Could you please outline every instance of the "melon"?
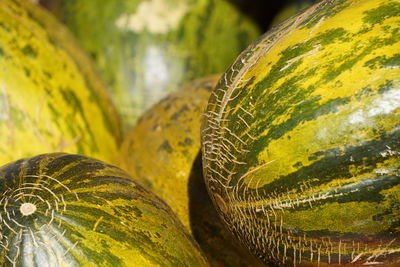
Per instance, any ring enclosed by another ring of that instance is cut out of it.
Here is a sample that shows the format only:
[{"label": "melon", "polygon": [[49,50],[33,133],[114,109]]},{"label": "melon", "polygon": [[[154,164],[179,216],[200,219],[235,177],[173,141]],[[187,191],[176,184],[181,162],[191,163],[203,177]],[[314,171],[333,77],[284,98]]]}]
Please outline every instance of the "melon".
[{"label": "melon", "polygon": [[222,219],[230,230],[256,255],[264,261],[279,265],[322,266],[329,264],[345,264],[399,266],[400,262],[400,72],[400,0],[326,0],[319,2],[300,14],[275,27],[247,49],[223,75],[210,98],[202,125],[203,168],[207,187]]},{"label": "melon", "polygon": [[211,74],[223,72],[244,49],[261,34],[255,24],[236,10],[232,5],[224,0],[99,0],[75,0],[61,1],[49,0],[42,3],[51,10],[70,28],[87,52],[91,55],[110,87],[111,91],[123,120],[124,129],[128,129],[144,111],[184,83]]},{"label": "melon", "polygon": [[74,154],[60,153],[50,153],[17,160],[0,167],[0,190],[1,194],[0,205],[0,266],[209,266],[197,245],[167,205],[158,197],[138,184],[124,171],[114,166],[96,159]]},{"label": "melon", "polygon": [[52,15],[27,1],[21,0],[1,0],[0,6],[0,164],[42,153],[61,151],[83,154],[111,162],[117,158],[118,149],[122,139],[120,122],[116,110],[104,85],[86,54],[81,50],[74,39],[65,27],[58,23]]}]

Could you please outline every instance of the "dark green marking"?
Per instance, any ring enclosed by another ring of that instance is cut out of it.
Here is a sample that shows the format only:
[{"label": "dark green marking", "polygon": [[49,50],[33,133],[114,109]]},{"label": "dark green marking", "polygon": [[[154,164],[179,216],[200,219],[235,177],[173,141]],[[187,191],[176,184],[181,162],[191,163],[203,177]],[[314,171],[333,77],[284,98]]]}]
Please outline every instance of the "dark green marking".
[{"label": "dark green marking", "polygon": [[166,151],[168,153],[172,153],[173,151],[173,149],[168,140],[166,140],[159,146],[158,151]]},{"label": "dark green marking", "polygon": [[25,67],[23,69],[25,73],[26,76],[29,77],[31,73],[29,69]]},{"label": "dark green marking", "polygon": [[58,111],[53,105],[52,103],[48,103],[47,105],[49,109],[52,114],[52,116],[54,120],[53,120],[59,129],[61,126],[59,118],[61,118],[61,114]]},{"label": "dark green marking", "polygon": [[188,105],[186,104],[184,105],[176,112],[171,116],[171,120],[178,120],[181,115],[187,111],[189,111],[190,110]]},{"label": "dark green marking", "polygon": [[386,80],[385,83],[384,83],[379,87],[378,92],[382,94],[382,93],[386,92],[394,87],[394,84],[392,80]]},{"label": "dark green marking", "polygon": [[22,49],[23,54],[27,56],[32,58],[36,58],[37,56],[37,52],[32,46],[28,44],[29,45],[25,45]]},{"label": "dark green marking", "polygon": [[10,32],[10,28],[6,26],[7,25],[3,22],[0,22],[0,28],[8,32]]},{"label": "dark green marking", "polygon": [[[59,89],[63,97],[68,104],[74,107],[75,110],[79,113],[82,118],[84,122],[87,133],[84,133],[89,136],[88,140],[88,144],[90,144],[90,147],[91,151],[97,151],[99,150],[96,143],[93,141],[95,141],[95,137],[91,129],[91,125],[89,123],[80,100],[76,95],[74,91],[68,88],[62,89],[64,88]],[[75,120],[71,117],[71,121]]]},{"label": "dark green marking", "polygon": [[400,3],[398,2],[393,1],[385,5],[383,5],[377,8],[364,12],[365,16],[362,19],[364,23],[373,24],[379,24],[383,22],[385,20],[391,17],[396,17],[400,15]]},{"label": "dark green marking", "polygon": [[365,62],[364,66],[368,67],[371,69],[389,68],[396,68],[400,67],[400,54],[396,54],[391,57],[388,58],[387,56],[383,55],[378,56],[372,59]]},{"label": "dark green marking", "polygon": [[52,79],[52,74],[50,72],[44,71],[43,70],[43,74],[49,79]]},{"label": "dark green marking", "polygon": [[188,137],[186,137],[183,141],[179,142],[179,145],[182,146],[191,146],[193,143],[193,139],[192,139]]}]

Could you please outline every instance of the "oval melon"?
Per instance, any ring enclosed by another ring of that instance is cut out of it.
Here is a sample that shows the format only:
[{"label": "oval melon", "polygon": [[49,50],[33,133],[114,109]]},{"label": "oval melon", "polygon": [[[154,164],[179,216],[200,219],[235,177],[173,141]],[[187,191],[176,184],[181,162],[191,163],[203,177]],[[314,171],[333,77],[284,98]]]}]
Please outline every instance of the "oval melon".
[{"label": "oval melon", "polygon": [[0,164],[41,153],[60,151],[83,154],[96,157],[111,162],[115,160],[121,139],[120,123],[117,114],[105,88],[88,58],[77,45],[70,33],[47,12],[26,1],[1,0],[0,5],[0,159]]},{"label": "oval melon", "polygon": [[400,197],[400,0],[328,0],[319,2],[304,12],[286,21],[263,36],[238,58],[220,80],[209,101],[202,129],[203,165],[207,187],[222,218],[239,239],[264,261],[282,265],[323,266],[329,264],[346,264],[396,266],[400,265],[399,213]]}]

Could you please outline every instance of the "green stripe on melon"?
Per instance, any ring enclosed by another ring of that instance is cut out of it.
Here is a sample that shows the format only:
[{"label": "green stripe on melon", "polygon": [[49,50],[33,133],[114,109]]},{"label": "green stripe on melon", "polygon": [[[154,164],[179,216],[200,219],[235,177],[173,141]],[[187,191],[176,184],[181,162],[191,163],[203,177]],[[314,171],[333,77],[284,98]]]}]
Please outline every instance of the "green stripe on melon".
[{"label": "green stripe on melon", "polygon": [[0,265],[5,266],[173,266],[208,266],[197,246],[167,205],[152,193],[135,183],[127,173],[116,167],[95,159],[73,154],[54,153],[41,155],[12,162],[0,168],[0,189],[2,193],[0,200],[0,247]]},{"label": "green stripe on melon", "polygon": [[135,121],[143,112],[169,93],[175,90],[184,83],[204,76],[223,72],[247,45],[259,36],[260,32],[252,22],[241,14],[229,3],[219,0],[123,0],[90,0],[71,0],[67,1],[44,1],[46,5],[66,24],[77,37],[81,44],[92,57],[110,86],[112,94],[122,115],[125,129],[133,125]]},{"label": "green stripe on melon", "polygon": [[222,216],[230,228],[252,251],[266,262],[294,265],[354,263],[361,264],[400,264],[399,220],[400,116],[400,2],[396,0],[362,1],[358,0],[320,1],[298,16],[286,21],[266,34],[239,57],[219,82],[210,99],[202,131],[204,170],[208,188]]},{"label": "green stripe on melon", "polygon": [[49,14],[40,8],[25,1],[3,0],[0,4],[0,136],[0,163],[5,163],[20,158],[42,153],[60,151],[83,154],[96,157],[111,162],[115,160],[118,148],[122,138],[118,116],[105,88],[87,57],[79,48],[69,32]]}]

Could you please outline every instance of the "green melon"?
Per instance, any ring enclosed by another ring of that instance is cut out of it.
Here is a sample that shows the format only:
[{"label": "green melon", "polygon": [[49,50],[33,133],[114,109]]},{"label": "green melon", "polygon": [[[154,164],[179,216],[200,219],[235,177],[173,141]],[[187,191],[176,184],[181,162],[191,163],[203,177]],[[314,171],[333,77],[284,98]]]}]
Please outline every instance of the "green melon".
[{"label": "green melon", "polygon": [[185,82],[211,74],[223,72],[247,45],[260,35],[259,31],[253,23],[243,16],[231,5],[223,0],[93,0],[79,0],[57,1],[43,1],[71,30],[77,37],[83,46],[91,55],[111,88],[112,94],[122,115],[125,128],[132,125],[140,114],[170,92],[174,90]]},{"label": "green melon", "polygon": [[135,126],[130,131],[122,146],[122,158],[123,166],[140,182],[163,199],[172,209],[198,242],[212,266],[260,266],[259,261],[253,257],[235,241],[219,219],[205,188],[202,172],[200,152],[200,121],[212,89],[221,75],[201,79],[189,83],[175,92],[170,94],[143,114]]},{"label": "green melon", "polygon": [[0,5],[0,163],[1,164],[41,153],[61,151],[83,154],[111,162],[117,157],[118,148],[122,138],[118,116],[105,88],[92,66],[87,56],[81,51],[68,31],[49,14],[45,11],[27,1],[22,1],[1,0]]},{"label": "green melon", "polygon": [[155,195],[134,182],[127,173],[116,167],[95,159],[73,154],[54,153],[40,155],[15,161],[0,168],[0,189],[1,193],[0,208],[0,265],[6,266],[208,266],[197,245],[189,235],[168,206]]},{"label": "green melon", "polygon": [[265,261],[281,265],[310,265],[345,264],[399,266],[400,262],[400,30],[400,0],[326,0],[316,4],[304,12],[286,21],[266,34],[241,55],[223,76],[210,98],[202,128],[203,165],[207,187],[222,218],[239,239],[256,255]]}]

